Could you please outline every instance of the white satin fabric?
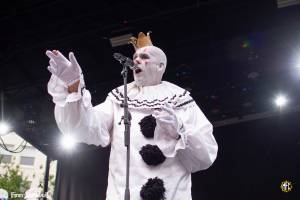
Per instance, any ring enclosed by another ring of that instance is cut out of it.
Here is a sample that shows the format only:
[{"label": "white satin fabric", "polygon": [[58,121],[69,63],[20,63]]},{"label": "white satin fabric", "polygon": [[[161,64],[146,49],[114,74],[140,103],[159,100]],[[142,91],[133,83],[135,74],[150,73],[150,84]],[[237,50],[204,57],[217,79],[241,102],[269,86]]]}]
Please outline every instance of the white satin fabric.
[{"label": "white satin fabric", "polygon": [[[128,84],[129,110],[132,116],[131,126],[130,177],[130,184],[131,200],[141,200],[140,193],[141,187],[146,183],[149,178],[157,177],[163,180],[166,191],[165,196],[167,200],[191,200],[191,173],[201,170],[207,169],[216,159],[218,147],[212,132],[213,128],[200,109],[192,99],[188,92],[177,86],[168,82],[163,81],[160,85],[142,87],[138,87],[133,83]],[[68,94],[67,89],[63,82],[52,76],[48,84],[48,91],[52,95],[55,105],[55,119],[62,133],[74,134],[79,142],[90,144],[105,146],[111,144],[107,194],[106,200],[124,200],[125,180],[126,149],[124,145],[124,125],[118,124],[123,114],[123,110],[120,106],[123,94],[123,86],[115,89],[110,92],[106,100],[102,103],[93,107],[91,103],[91,96],[88,90],[83,89],[81,95],[82,82],[78,93]],[[181,125],[178,129],[178,133],[181,137],[177,140],[164,133],[164,127],[156,127],[154,134],[154,138],[150,139],[145,138],[140,130],[139,122],[146,116],[152,114],[155,108],[159,108],[167,102],[172,106]],[[139,153],[140,149],[147,144],[157,145],[167,158],[163,163],[157,166],[149,166],[144,162]]]}]

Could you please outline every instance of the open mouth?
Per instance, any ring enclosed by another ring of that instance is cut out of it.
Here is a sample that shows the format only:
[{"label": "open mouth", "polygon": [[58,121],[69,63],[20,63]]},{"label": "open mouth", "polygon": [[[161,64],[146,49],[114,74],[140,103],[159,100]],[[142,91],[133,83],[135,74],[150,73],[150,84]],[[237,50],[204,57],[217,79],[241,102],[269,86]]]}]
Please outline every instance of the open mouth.
[{"label": "open mouth", "polygon": [[140,68],[136,68],[135,71],[136,74],[140,73],[142,70]]}]

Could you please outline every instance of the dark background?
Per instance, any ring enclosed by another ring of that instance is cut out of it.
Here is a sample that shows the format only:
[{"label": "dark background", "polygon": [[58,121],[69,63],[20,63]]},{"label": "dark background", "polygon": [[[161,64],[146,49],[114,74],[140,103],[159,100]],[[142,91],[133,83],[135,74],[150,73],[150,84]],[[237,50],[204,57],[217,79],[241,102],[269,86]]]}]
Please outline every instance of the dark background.
[{"label": "dark background", "polygon": [[[219,145],[219,155],[213,166],[207,170],[193,175],[193,199],[286,199],[299,199],[299,122],[300,69],[295,68],[300,57],[300,5],[278,8],[276,0],[255,0],[157,1],[116,0],[88,1],[68,1],[22,0],[2,2],[0,9],[0,58],[1,62],[0,87],[3,95],[4,117],[13,125],[16,132],[51,158],[60,160],[59,172],[61,178],[60,195],[76,190],[83,181],[90,182],[89,188],[95,188],[95,195],[104,195],[106,180],[108,150],[92,150],[96,147],[80,146],[72,156],[65,154],[58,145],[59,132],[54,122],[53,111],[54,106],[47,92],[47,83],[51,74],[47,71],[48,59],[44,54],[47,49],[57,49],[67,55],[69,51],[73,51],[84,72],[87,87],[92,93],[94,105],[102,102],[111,89],[122,84],[120,65],[111,57],[115,51],[131,57],[134,51],[132,47],[128,45],[112,48],[109,38],[130,33],[136,36],[140,31],[146,32],[150,30],[153,43],[166,51],[168,63],[165,79],[189,90],[197,103],[215,127],[214,134]],[[273,99],[280,92],[287,95],[290,99],[287,107],[280,110],[274,106]],[[279,186],[286,178],[294,183],[293,192],[286,194],[281,192]],[[70,187],[67,191],[62,185]],[[73,184],[61,184],[66,181]]]}]

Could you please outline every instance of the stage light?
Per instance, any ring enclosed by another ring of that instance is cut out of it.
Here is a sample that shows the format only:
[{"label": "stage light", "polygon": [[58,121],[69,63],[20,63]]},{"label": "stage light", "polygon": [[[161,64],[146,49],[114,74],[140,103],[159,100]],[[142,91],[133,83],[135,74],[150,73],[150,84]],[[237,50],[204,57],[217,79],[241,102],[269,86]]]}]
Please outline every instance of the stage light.
[{"label": "stage light", "polygon": [[278,95],[275,99],[275,104],[279,107],[285,106],[286,105],[288,101],[286,97],[283,95]]},{"label": "stage light", "polygon": [[277,0],[277,6],[278,8],[282,8],[290,6],[294,6],[298,4],[300,4],[300,1],[298,0]]},{"label": "stage light", "polygon": [[71,135],[67,134],[63,134],[65,135],[62,135],[60,142],[61,146],[65,149],[67,150],[71,150],[75,147],[76,143],[76,142],[75,138]]},{"label": "stage light", "polygon": [[110,42],[112,47],[116,47],[124,45],[128,45],[128,42],[133,35],[130,33],[128,34],[126,34],[110,38]]},{"label": "stage light", "polygon": [[8,133],[10,131],[10,127],[9,124],[3,121],[1,121],[0,124],[0,135],[4,135]]}]

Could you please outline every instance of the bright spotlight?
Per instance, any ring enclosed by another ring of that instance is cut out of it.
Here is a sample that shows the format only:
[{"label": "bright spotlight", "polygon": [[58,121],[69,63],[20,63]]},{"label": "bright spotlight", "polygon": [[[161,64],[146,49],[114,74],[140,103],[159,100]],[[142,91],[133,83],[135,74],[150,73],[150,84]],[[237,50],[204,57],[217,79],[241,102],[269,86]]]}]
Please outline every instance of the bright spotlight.
[{"label": "bright spotlight", "polygon": [[287,103],[287,98],[286,97],[282,95],[278,95],[275,100],[275,104],[279,107],[285,106]]},{"label": "bright spotlight", "polygon": [[0,123],[0,135],[4,135],[8,133],[10,129],[10,127],[6,122],[2,121]]},{"label": "bright spotlight", "polygon": [[64,134],[61,139],[60,143],[63,148],[67,150],[72,150],[74,147],[76,143],[76,141],[74,137],[68,134],[69,135],[65,134]]}]

